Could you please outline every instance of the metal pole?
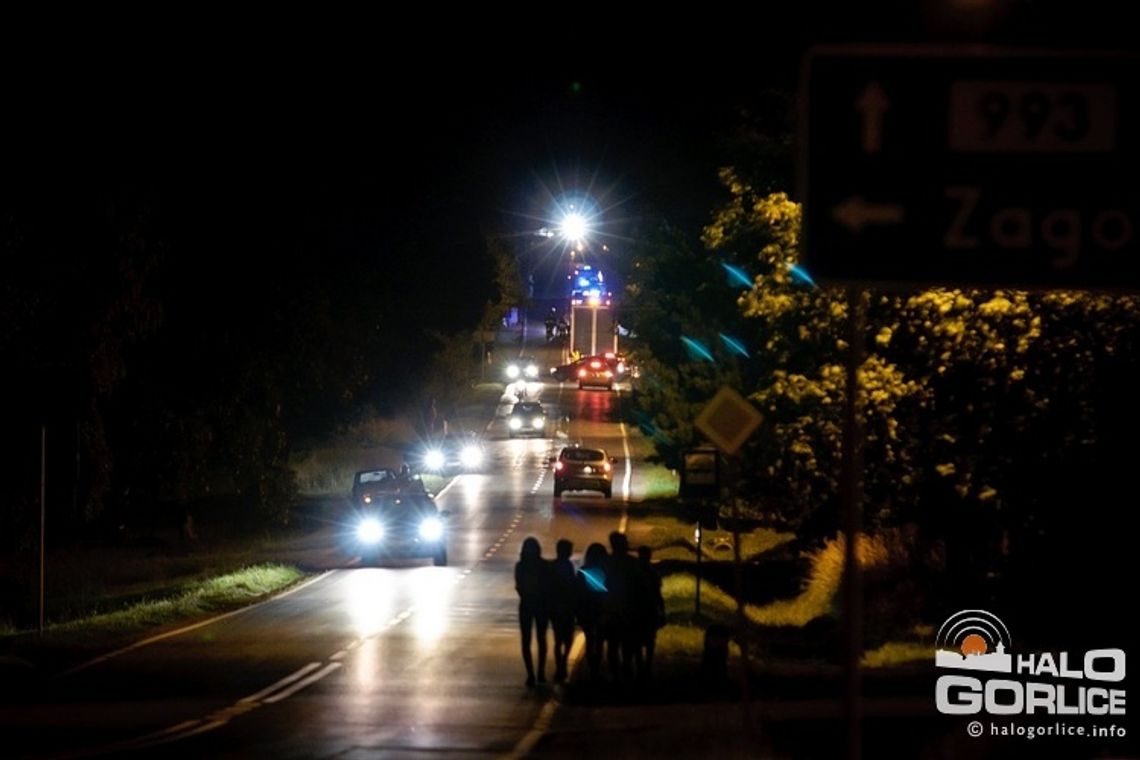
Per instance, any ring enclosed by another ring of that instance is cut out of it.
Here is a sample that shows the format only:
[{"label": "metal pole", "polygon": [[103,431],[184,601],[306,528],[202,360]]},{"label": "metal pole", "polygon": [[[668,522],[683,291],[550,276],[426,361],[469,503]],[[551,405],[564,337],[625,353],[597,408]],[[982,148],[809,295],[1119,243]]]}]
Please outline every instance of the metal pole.
[{"label": "metal pole", "polygon": [[848,759],[858,760],[862,757],[861,710],[862,605],[863,601],[862,577],[857,555],[857,542],[862,528],[861,457],[862,429],[857,409],[858,371],[863,359],[863,343],[864,321],[862,294],[856,286],[847,288],[848,356],[846,372],[842,471],[843,530],[845,541],[844,572],[844,622],[846,669],[845,714],[847,725]]},{"label": "metal pole", "polygon": [[733,542],[734,583],[737,603],[737,621],[738,639],[741,655],[741,704],[744,727],[747,736],[753,737],[755,733],[750,703],[750,688],[751,666],[748,651],[749,646],[748,623],[745,611],[744,587],[740,546],[740,508],[738,495],[740,474],[740,462],[734,454],[726,458],[730,488]]},{"label": "metal pole", "polygon": [[44,631],[45,617],[45,554],[46,474],[46,425],[42,425],[41,431],[40,509],[39,552],[39,588],[38,611],[38,632],[42,635]]},{"label": "metal pole", "polygon": [[702,549],[702,528],[699,513],[696,529],[696,578],[695,582],[696,586],[695,597],[695,615],[699,620],[700,614],[701,571]]},{"label": "metal pole", "polygon": [[568,359],[572,357],[577,345],[576,320],[576,313],[577,309],[571,304],[570,317],[570,333],[568,343]]},{"label": "metal pole", "polygon": [[591,310],[592,315],[591,334],[591,350],[590,355],[592,356],[597,354],[597,329],[598,307],[594,306]]}]

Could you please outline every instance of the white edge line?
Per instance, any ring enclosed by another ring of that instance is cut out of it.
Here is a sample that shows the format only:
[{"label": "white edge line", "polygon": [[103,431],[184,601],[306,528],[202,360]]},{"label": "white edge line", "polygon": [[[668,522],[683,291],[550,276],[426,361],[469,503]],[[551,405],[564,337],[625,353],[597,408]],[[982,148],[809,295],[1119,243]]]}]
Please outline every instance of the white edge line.
[{"label": "white edge line", "polygon": [[628,501],[630,496],[631,480],[632,473],[631,456],[628,440],[627,429],[625,423],[621,421],[620,428],[622,435],[622,443],[625,460],[625,472],[623,478],[622,489],[625,500]]},{"label": "white edge line", "polygon": [[69,676],[103,662],[126,653],[168,638],[175,637],[249,611],[269,602],[289,595],[319,581],[334,571],[327,570],[313,578],[278,594],[273,595],[257,603],[227,612],[205,620],[174,630],[144,639],[117,650],[101,655],[58,674],[55,678],[61,678]]}]

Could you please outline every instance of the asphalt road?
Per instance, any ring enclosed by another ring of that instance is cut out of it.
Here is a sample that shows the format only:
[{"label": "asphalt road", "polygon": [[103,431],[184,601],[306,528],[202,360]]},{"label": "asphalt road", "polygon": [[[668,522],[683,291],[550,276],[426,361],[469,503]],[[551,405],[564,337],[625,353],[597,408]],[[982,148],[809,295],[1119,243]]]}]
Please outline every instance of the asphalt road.
[{"label": "asphalt road", "polygon": [[[609,531],[621,529],[637,463],[628,457],[625,428],[614,420],[618,394],[549,384],[530,388],[555,418],[570,416],[562,438],[509,439],[503,419],[510,399],[487,411],[490,464],[484,473],[457,476],[436,498],[449,512],[449,566],[434,568],[429,560],[401,560],[379,566],[357,567],[351,559],[285,595],[102,660],[51,682],[16,704],[6,704],[0,716],[6,754],[19,748],[18,757],[63,757],[99,755],[226,757],[438,756],[461,757],[522,756],[534,747],[552,718],[556,703],[552,686],[527,690],[519,650],[513,568],[523,538],[538,536],[548,557],[560,537],[574,541],[576,561],[591,541],[605,542]],[[569,440],[607,448],[618,460],[612,501],[595,494],[569,494],[555,501],[547,459]],[[336,527],[322,531],[334,546]],[[553,349],[542,349],[543,358],[554,362]],[[529,330],[541,340],[541,323]]]}]

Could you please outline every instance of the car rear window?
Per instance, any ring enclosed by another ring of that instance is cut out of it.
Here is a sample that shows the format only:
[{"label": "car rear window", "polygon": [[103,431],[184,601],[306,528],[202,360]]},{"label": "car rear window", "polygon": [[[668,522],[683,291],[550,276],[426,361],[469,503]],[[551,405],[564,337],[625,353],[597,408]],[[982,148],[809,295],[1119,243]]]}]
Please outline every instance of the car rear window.
[{"label": "car rear window", "polygon": [[582,449],[567,449],[562,452],[562,459],[570,461],[590,461],[604,459],[604,453],[598,450]]}]

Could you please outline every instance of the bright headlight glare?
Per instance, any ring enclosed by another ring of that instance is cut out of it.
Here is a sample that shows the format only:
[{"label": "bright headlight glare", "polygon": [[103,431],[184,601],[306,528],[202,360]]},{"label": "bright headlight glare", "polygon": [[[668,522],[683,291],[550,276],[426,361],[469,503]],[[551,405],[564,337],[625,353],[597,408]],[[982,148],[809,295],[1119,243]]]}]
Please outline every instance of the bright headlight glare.
[{"label": "bright headlight glare", "polygon": [[443,525],[441,520],[437,517],[428,517],[421,522],[419,528],[419,534],[422,539],[430,541],[439,539],[443,533]]},{"label": "bright headlight glare", "polygon": [[533,378],[537,378],[539,373],[538,366],[531,364],[526,367],[525,373],[527,377]]},{"label": "bright headlight glare", "polygon": [[357,536],[362,542],[371,544],[379,541],[383,538],[384,532],[383,526],[380,521],[374,518],[363,518],[357,526]]},{"label": "bright headlight glare", "polygon": [[521,428],[522,424],[521,420],[517,417],[512,417],[509,421],[509,427],[513,430],[517,430]]},{"label": "bright headlight glare", "polygon": [[434,449],[429,451],[425,454],[424,461],[426,467],[433,470],[443,469],[445,462],[445,458],[441,450]]},{"label": "bright headlight glare", "polygon": [[482,453],[478,447],[472,445],[468,445],[461,450],[460,459],[463,466],[468,467],[474,467],[479,466],[482,462]]},{"label": "bright headlight glare", "polygon": [[515,365],[511,365],[507,367],[506,373],[508,378],[512,380],[518,378],[520,374],[520,369]]},{"label": "bright headlight glare", "polygon": [[545,419],[541,417],[536,417],[533,421],[533,426],[536,428],[542,428],[545,423]]}]

